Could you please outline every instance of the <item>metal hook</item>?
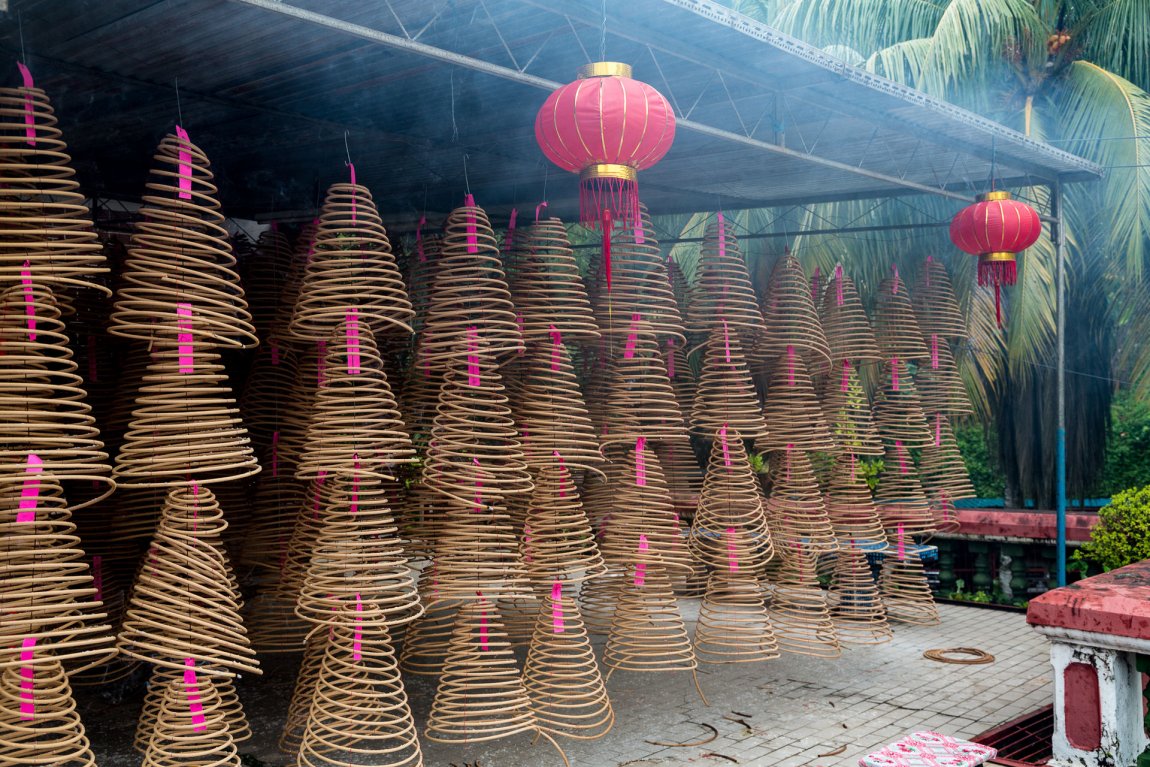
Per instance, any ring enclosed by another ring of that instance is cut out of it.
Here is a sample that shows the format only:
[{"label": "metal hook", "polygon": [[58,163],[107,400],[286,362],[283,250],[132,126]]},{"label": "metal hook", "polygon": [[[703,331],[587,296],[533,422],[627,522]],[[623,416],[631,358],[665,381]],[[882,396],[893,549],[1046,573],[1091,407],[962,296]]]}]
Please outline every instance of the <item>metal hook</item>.
[{"label": "metal hook", "polygon": [[468,167],[468,162],[469,156],[466,152],[463,155],[463,167],[465,179],[465,186],[467,194],[471,194],[469,182]]},{"label": "metal hook", "polygon": [[20,43],[21,59],[25,66],[27,66],[27,62],[24,39],[22,21],[22,14],[19,10],[17,13],[19,35]]},{"label": "metal hook", "polygon": [[349,167],[352,163],[350,155],[349,142],[349,130],[345,129],[343,134],[343,138],[345,146],[346,163]]},{"label": "metal hook", "polygon": [[179,123],[182,126],[183,125],[182,108],[179,91],[178,76],[174,76],[174,86],[177,105],[177,112]]}]

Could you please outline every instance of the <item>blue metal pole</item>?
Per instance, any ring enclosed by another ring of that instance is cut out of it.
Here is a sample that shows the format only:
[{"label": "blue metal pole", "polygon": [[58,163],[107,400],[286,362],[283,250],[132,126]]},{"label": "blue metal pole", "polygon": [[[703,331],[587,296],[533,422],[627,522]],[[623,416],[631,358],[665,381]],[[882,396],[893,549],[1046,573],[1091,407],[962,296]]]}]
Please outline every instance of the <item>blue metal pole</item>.
[{"label": "blue metal pole", "polygon": [[1066,528],[1067,502],[1066,470],[1065,346],[1066,276],[1064,249],[1065,239],[1061,183],[1057,182],[1051,188],[1051,204],[1054,221],[1052,227],[1057,286],[1056,327],[1057,368],[1056,374],[1057,419],[1056,473],[1057,479],[1057,586],[1065,586],[1067,582],[1067,551]]}]

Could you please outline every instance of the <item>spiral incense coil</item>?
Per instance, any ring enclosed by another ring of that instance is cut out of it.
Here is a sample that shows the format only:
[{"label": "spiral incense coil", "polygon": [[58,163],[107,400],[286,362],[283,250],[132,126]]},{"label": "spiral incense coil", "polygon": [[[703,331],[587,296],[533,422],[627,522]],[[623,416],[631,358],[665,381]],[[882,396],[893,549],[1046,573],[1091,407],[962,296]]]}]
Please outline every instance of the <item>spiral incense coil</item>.
[{"label": "spiral incense coil", "polygon": [[720,325],[713,329],[706,344],[704,362],[690,416],[690,433],[709,439],[724,425],[748,439],[766,437],[767,429],[750,370],[742,351],[742,346],[733,329]]},{"label": "spiral incense coil", "polygon": [[583,582],[580,587],[578,600],[588,633],[599,635],[605,635],[609,632],[619,594],[626,574],[624,567],[608,568],[605,573]]},{"label": "spiral incense coil", "polygon": [[297,760],[303,735],[308,719],[327,645],[333,632],[317,631],[308,636],[300,665],[296,674],[288,710],[277,746],[278,750],[293,760]]},{"label": "spiral incense coil", "polygon": [[[239,278],[234,269],[236,263],[218,201],[208,158],[200,148],[184,138],[169,134],[162,140],[154,156],[154,164],[117,292],[109,330],[113,335],[158,344],[174,344],[176,331],[190,334],[202,348],[253,348],[258,342]],[[194,321],[186,324],[176,311],[179,306],[190,306],[194,312]]]},{"label": "spiral incense coil", "polygon": [[900,443],[887,446],[883,461],[883,469],[879,475],[878,484],[874,492],[874,500],[884,527],[890,531],[902,525],[907,535],[929,535],[936,531],[934,518],[918,476],[917,470],[907,448]]},{"label": "spiral incense coil", "polygon": [[355,767],[359,765],[387,765],[391,767],[421,766],[423,762],[415,725],[393,650],[385,616],[372,603],[346,603],[339,611],[323,656],[299,753],[299,764],[308,767]]},{"label": "spiral incense coil", "polygon": [[841,647],[828,607],[826,593],[820,588],[816,571],[816,555],[802,548],[794,548],[784,558],[772,590],[771,615],[780,650],[790,653],[830,659],[841,657]]},{"label": "spiral incense coil", "polygon": [[732,335],[738,336],[743,348],[754,348],[755,344],[767,331],[745,260],[733,231],[720,212],[716,221],[708,223],[705,230],[696,272],[696,282],[690,293],[686,321],[687,329],[693,333],[708,334],[712,337],[726,326]]},{"label": "spiral incense coil", "polygon": [[259,349],[240,399],[240,409],[251,440],[263,464],[279,473],[289,475],[294,473],[294,460],[298,452],[298,445],[294,450],[288,444],[291,434],[293,401],[292,396],[299,373],[299,360],[292,346],[277,337],[270,337]]},{"label": "spiral incense coil", "polygon": [[929,352],[923,338],[907,289],[906,281],[900,278],[897,271],[882,281],[875,297],[874,322],[876,341],[884,359],[899,358],[905,360],[920,360],[929,358]]},{"label": "spiral incense coil", "polygon": [[977,497],[948,419],[940,414],[936,414],[932,420],[932,425],[937,439],[922,449],[919,469],[922,486],[935,506],[953,506],[953,501]]},{"label": "spiral incense coil", "polygon": [[616,339],[615,355],[608,363],[607,384],[603,392],[603,401],[591,404],[602,410],[603,426],[600,442],[605,446],[616,443],[631,444],[639,437],[655,440],[681,438],[688,435],[683,415],[667,374],[667,365],[660,352],[653,326],[645,317],[635,316],[630,321],[631,332],[623,338]]},{"label": "spiral incense coil", "polygon": [[466,337],[469,328],[475,327],[477,336],[491,355],[502,362],[523,350],[523,338],[517,321],[516,308],[512,303],[501,261],[499,248],[485,211],[471,203],[452,211],[446,223],[440,263],[430,298],[421,341],[421,361],[441,370],[455,355],[458,342]]},{"label": "spiral incense coil", "polygon": [[666,265],[669,283],[681,316],[686,317],[689,310],[690,294],[690,285],[681,267],[673,257],[668,257]]},{"label": "spiral incense coil", "polygon": [[907,447],[922,447],[933,442],[933,435],[927,424],[918,393],[905,362],[901,359],[895,359],[882,365],[883,386],[875,399],[873,414],[876,427],[885,445],[898,440]]},{"label": "spiral incense coil", "polygon": [[[505,509],[496,505],[488,505],[481,497],[481,505],[452,502],[447,511],[436,550],[434,563],[438,574],[440,595],[466,597],[480,591],[505,596],[530,594],[525,568],[519,556],[517,536]],[[472,485],[475,474],[464,474]]]},{"label": "spiral incense coil", "polygon": [[885,534],[864,473],[864,468],[859,458],[849,453],[840,453],[836,458],[824,495],[827,512],[835,535],[841,541],[852,540],[870,545],[885,542]]},{"label": "spiral incense coil", "polygon": [[889,642],[892,638],[892,632],[886,617],[886,612],[871,570],[866,554],[851,541],[844,540],[837,553],[828,594],[829,607],[839,641],[843,644],[879,644]]},{"label": "spiral incense coil", "polygon": [[512,295],[517,309],[522,317],[522,331],[525,342],[536,341],[542,343],[549,341],[552,333],[559,332],[567,343],[583,344],[595,341],[601,335],[563,223],[557,217],[534,222],[527,230],[525,238],[526,251],[518,267]]},{"label": "spiral incense coil", "polygon": [[837,546],[833,529],[810,460],[804,451],[794,448],[772,453],[770,463],[773,486],[765,508],[777,552],[787,558],[799,548],[808,553],[821,553],[833,551]]},{"label": "spiral incense coil", "polygon": [[941,261],[937,260],[931,256],[927,256],[924,267],[920,271],[913,295],[912,304],[921,330],[928,339],[932,335],[937,335],[944,339],[960,339],[966,337],[967,332],[965,319],[961,311],[946,268]]},{"label": "spiral incense coil", "polygon": [[[135,750],[142,754],[147,752],[148,745],[154,734],[168,689],[173,682],[181,684],[185,673],[179,670],[157,667],[152,672],[134,735],[133,746]],[[217,677],[214,682],[219,698],[220,713],[228,725],[229,732],[236,743],[249,740],[253,734],[245,715],[232,679]]]},{"label": "spiral incense coil", "polygon": [[347,320],[339,325],[326,350],[324,383],[318,387],[310,423],[296,473],[298,479],[313,479],[322,471],[351,470],[359,465],[365,470],[390,475],[394,464],[414,461],[415,452],[384,372],[382,360],[369,327],[350,311]]},{"label": "spiral incense coil", "polygon": [[758,479],[751,468],[742,438],[736,431],[721,429],[714,436],[708,468],[698,506],[690,529],[689,547],[694,557],[715,570],[736,577],[753,578],[760,574],[764,564],[774,554]]},{"label": "spiral incense coil", "polygon": [[[86,668],[103,663],[113,654],[110,631],[92,576],[59,484],[50,476],[28,474],[23,488],[7,484],[0,486],[0,611],[0,670],[28,667],[35,669],[42,665],[83,659]],[[26,508],[29,498],[35,503],[31,510]]]},{"label": "spiral incense coil", "polygon": [[740,663],[773,660],[779,657],[779,649],[764,601],[764,593],[754,576],[715,571],[708,580],[694,635],[694,649],[699,663],[718,664]]},{"label": "spiral incense coil", "polygon": [[239,559],[243,564],[273,570],[278,570],[291,538],[294,523],[307,494],[307,484],[281,471],[278,475],[265,471],[261,476],[252,505],[252,522],[245,534]]},{"label": "spiral incense coil", "polygon": [[469,344],[471,350],[453,360],[443,384],[425,463],[424,480],[429,486],[461,503],[474,505],[479,494],[489,504],[509,495],[530,492],[533,487],[501,380],[489,350],[477,344]]},{"label": "spiral incense coil", "polygon": [[658,442],[654,446],[655,453],[659,460],[672,502],[677,514],[684,520],[689,522],[693,518],[704,480],[703,473],[693,447],[687,439],[676,439]]},{"label": "spiral incense coil", "polygon": [[673,338],[666,338],[662,348],[663,357],[666,363],[667,374],[681,412],[687,412],[695,400],[698,385],[687,355],[686,345],[678,342]]},{"label": "spiral incense coil", "polygon": [[826,377],[823,384],[822,407],[835,444],[841,452],[862,456],[882,455],[882,443],[875,424],[869,400],[857,369],[853,363],[845,359],[834,364],[840,369]]},{"label": "spiral incense coil", "polygon": [[518,648],[526,647],[530,644],[539,610],[539,600],[533,595],[526,594],[497,599],[496,604],[503,621],[505,631],[512,646]]},{"label": "spiral incense coil", "polygon": [[465,600],[460,598],[438,598],[435,587],[421,592],[425,613],[408,627],[400,658],[400,668],[408,674],[436,676],[442,673],[457,616]]},{"label": "spiral incense coil", "polygon": [[829,346],[832,362],[836,364],[846,360],[856,363],[876,362],[882,359],[871,325],[854,282],[845,274],[842,265],[838,263],[828,284],[820,307],[819,318]]},{"label": "spiral incense coil", "polygon": [[286,551],[280,553],[278,578],[274,588],[274,593],[295,603],[309,567],[321,526],[322,510],[331,503],[335,493],[335,482],[328,482],[325,475],[310,482],[297,512]]},{"label": "spiral incense coil", "polygon": [[188,673],[169,681],[160,708],[152,736],[147,745],[142,765],[146,767],[177,767],[181,765],[196,764],[205,767],[240,767],[240,758],[221,704],[220,694],[210,675],[203,673],[196,665]]},{"label": "spiral incense coil", "polygon": [[556,580],[577,583],[602,574],[606,569],[596,543],[594,533],[580,498],[580,493],[565,463],[565,457],[553,458],[551,464],[540,469],[536,476],[536,486],[527,508],[520,548],[520,555],[529,579],[536,585],[546,585]]},{"label": "spiral incense coil", "polygon": [[205,675],[231,675],[234,671],[261,673],[241,620],[238,594],[219,537],[227,525],[213,494],[207,488],[191,483],[170,490],[154,540],[139,574],[117,643],[118,650],[128,656],[178,670],[184,667],[184,658],[194,658]]},{"label": "spiral incense coil", "polygon": [[339,618],[341,608],[358,598],[371,603],[387,625],[406,623],[418,617],[422,611],[411,570],[407,566],[391,512],[380,481],[370,474],[353,472],[339,473],[329,479],[335,486],[333,497],[321,511],[320,528],[296,608],[298,616],[316,625],[333,625]]},{"label": "spiral incense coil", "polygon": [[879,579],[879,590],[888,618],[892,622],[923,626],[936,625],[940,622],[940,616],[921,560],[917,554],[907,553],[900,556],[886,556]]},{"label": "spiral incense coil", "polygon": [[50,767],[95,767],[96,763],[60,660],[49,657],[47,661],[37,666],[30,676],[23,675],[19,669],[9,669],[0,674],[0,765],[46,765]]},{"label": "spiral incense coil", "polygon": [[563,594],[561,581],[555,580],[549,597],[543,600],[526,660],[523,677],[539,727],[553,734],[579,740],[596,740],[609,732],[614,723],[614,714],[587,631],[574,598]]},{"label": "spiral incense coil", "polygon": [[410,334],[414,311],[408,299],[406,289],[392,253],[391,246],[369,190],[362,185],[335,183],[328,188],[312,252],[307,262],[289,331],[296,338],[316,341],[328,339],[344,319],[349,308],[356,308],[361,321],[377,335]]},{"label": "spiral incense coil", "polygon": [[927,341],[931,349],[930,361],[919,364],[915,374],[915,382],[919,392],[922,409],[927,414],[943,413],[949,415],[974,415],[974,410],[947,341],[936,335],[928,337]]},{"label": "spiral incense coil", "polygon": [[293,267],[293,248],[288,238],[273,223],[272,228],[260,232],[252,257],[249,261],[249,271],[244,281],[254,324],[261,338],[266,338],[273,329],[280,306],[283,291]]},{"label": "spiral incense coil", "polygon": [[775,367],[765,398],[763,413],[768,429],[767,435],[756,440],[755,449],[760,452],[784,449],[789,445],[799,450],[832,452],[836,448],[804,359],[792,348],[784,354]]},{"label": "spiral incense coil", "polygon": [[0,241],[0,283],[18,283],[27,268],[39,281],[73,287],[95,287],[108,292],[90,278],[108,273],[103,251],[92,223],[92,216],[77,182],[69,153],[47,95],[40,88],[0,88],[0,228],[5,232]]},{"label": "spiral incense coil", "polygon": [[528,342],[528,355],[517,365],[523,372],[523,385],[515,395],[515,414],[522,440],[525,464],[533,468],[545,467],[554,463],[554,454],[558,452],[569,467],[598,471],[604,460],[566,345],[558,339],[545,342]]},{"label": "spiral incense coil", "polygon": [[605,562],[610,565],[622,566],[634,562],[637,550],[643,547],[650,562],[675,571],[680,575],[691,569],[690,557],[678,516],[675,512],[658,458],[642,438],[627,455],[623,475],[614,487],[615,505],[605,524],[601,551]]},{"label": "spiral incense coil", "polygon": [[793,348],[815,372],[825,371],[831,363],[830,349],[817,313],[809,284],[798,260],[788,252],[777,261],[772,271],[765,298],[763,314],[767,333],[759,339],[759,350],[765,358],[786,357]]}]

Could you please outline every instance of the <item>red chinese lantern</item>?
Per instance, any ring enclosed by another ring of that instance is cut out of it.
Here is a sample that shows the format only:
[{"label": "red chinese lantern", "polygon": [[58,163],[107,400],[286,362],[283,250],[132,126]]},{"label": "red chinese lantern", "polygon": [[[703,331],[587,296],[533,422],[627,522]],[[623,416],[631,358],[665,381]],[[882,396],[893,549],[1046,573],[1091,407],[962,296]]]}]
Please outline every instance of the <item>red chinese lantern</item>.
[{"label": "red chinese lantern", "polygon": [[996,318],[1001,326],[1001,285],[1013,286],[1017,281],[1016,255],[1034,243],[1041,233],[1042,223],[1038,213],[1026,203],[1011,199],[1010,193],[1005,191],[992,191],[979,196],[978,201],[959,212],[952,220],[949,230],[951,240],[959,249],[979,257],[978,282],[980,286],[993,285],[995,290]]}]

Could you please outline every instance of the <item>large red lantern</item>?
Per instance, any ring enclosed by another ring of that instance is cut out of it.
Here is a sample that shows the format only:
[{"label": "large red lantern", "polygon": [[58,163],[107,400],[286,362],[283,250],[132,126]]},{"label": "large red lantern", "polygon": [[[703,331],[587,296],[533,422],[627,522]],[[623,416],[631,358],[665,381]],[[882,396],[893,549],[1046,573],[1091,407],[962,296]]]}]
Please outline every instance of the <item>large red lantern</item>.
[{"label": "large red lantern", "polygon": [[1037,212],[1031,206],[1011,198],[1010,193],[1005,191],[992,191],[978,196],[978,201],[959,212],[952,220],[949,230],[951,240],[960,249],[979,258],[978,273],[978,284],[982,286],[993,285],[995,290],[996,318],[1001,326],[1001,285],[1015,285],[1017,277],[1016,255],[1033,244],[1041,234],[1042,222]]},{"label": "large red lantern", "polygon": [[549,96],[537,114],[535,128],[537,142],[548,159],[565,170],[580,173],[580,213],[583,224],[595,227],[609,214],[610,220],[639,221],[637,172],[652,166],[666,154],[672,143],[675,131],[675,118],[669,102],[650,85],[631,78],[632,71],[629,65],[616,62],[596,62],[579,69],[579,79],[556,90]]}]

